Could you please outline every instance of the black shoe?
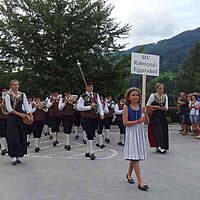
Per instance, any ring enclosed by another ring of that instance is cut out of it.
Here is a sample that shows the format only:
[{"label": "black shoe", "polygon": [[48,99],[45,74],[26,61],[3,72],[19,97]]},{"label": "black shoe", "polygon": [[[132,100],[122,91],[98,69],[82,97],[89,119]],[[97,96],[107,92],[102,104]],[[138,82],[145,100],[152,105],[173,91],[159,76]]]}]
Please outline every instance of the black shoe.
[{"label": "black shoe", "polygon": [[167,153],[167,150],[164,150],[159,153],[163,154]]},{"label": "black shoe", "polygon": [[122,142],[118,142],[118,145],[123,145],[123,143]]},{"label": "black shoe", "polygon": [[98,143],[97,142],[96,147],[100,147],[100,144]]},{"label": "black shoe", "polygon": [[105,147],[107,147],[103,144],[99,147],[102,149]]},{"label": "black shoe", "polygon": [[86,144],[87,144],[86,140],[83,139],[83,143]]},{"label": "black shoe", "polygon": [[49,139],[52,140],[53,138],[52,134],[51,136],[50,134]]},{"label": "black shoe", "polygon": [[129,179],[128,177],[128,173],[126,176],[128,183],[133,184],[134,184],[134,182],[133,178]]},{"label": "black shoe", "polygon": [[69,145],[65,145],[64,148],[68,151],[72,150],[71,149],[71,146]]},{"label": "black shoe", "polygon": [[12,165],[15,166],[16,166],[17,162],[18,161],[12,161]]},{"label": "black shoe", "polygon": [[54,148],[56,145],[57,147],[57,142],[55,140],[53,143]]},{"label": "black shoe", "polygon": [[92,152],[90,155],[90,159],[93,160],[96,158],[94,154]]},{"label": "black shoe", "polygon": [[58,144],[59,144],[58,140],[54,141]]},{"label": "black shoe", "polygon": [[27,142],[27,146],[31,145],[30,144],[30,142]]},{"label": "black shoe", "polygon": [[138,188],[143,191],[147,191],[149,189],[148,185],[146,185],[142,186],[138,185]]},{"label": "black shoe", "polygon": [[158,153],[161,153],[161,151],[157,148],[154,150]]},{"label": "black shoe", "polygon": [[90,153],[85,153],[85,157],[90,157]]},{"label": "black shoe", "polygon": [[40,148],[38,147],[37,148],[36,146],[35,151],[37,154],[40,150]]},{"label": "black shoe", "polygon": [[78,139],[79,137],[79,135],[77,135],[76,134],[75,139]]},{"label": "black shoe", "polygon": [[109,138],[105,138],[105,140],[108,144],[110,141],[110,139]]},{"label": "black shoe", "polygon": [[3,156],[8,152],[6,151],[8,150],[5,149],[1,150],[1,155],[3,155]]},{"label": "black shoe", "polygon": [[16,163],[19,164],[21,164],[21,159],[20,161],[17,157]]}]

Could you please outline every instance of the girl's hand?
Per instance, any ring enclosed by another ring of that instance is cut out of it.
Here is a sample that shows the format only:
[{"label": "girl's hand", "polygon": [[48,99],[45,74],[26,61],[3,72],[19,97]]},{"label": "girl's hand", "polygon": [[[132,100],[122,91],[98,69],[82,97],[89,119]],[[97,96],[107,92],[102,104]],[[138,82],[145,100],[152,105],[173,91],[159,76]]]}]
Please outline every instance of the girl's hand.
[{"label": "girl's hand", "polygon": [[142,113],[146,113],[145,114],[147,113],[147,108],[145,107],[142,108]]},{"label": "girl's hand", "polygon": [[143,117],[141,117],[138,121],[137,119],[138,123],[144,123],[145,122],[145,118]]}]

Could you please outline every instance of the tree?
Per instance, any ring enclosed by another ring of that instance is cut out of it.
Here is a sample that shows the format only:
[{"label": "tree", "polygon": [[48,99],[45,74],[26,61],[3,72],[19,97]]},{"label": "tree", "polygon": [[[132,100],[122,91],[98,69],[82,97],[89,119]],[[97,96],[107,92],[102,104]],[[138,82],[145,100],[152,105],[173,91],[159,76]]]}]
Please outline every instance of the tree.
[{"label": "tree", "polygon": [[199,92],[200,76],[200,43],[198,40],[195,45],[190,51],[189,55],[188,56],[182,63],[180,66],[180,70],[177,77],[177,87],[180,91],[189,92],[187,93],[194,92]]},{"label": "tree", "polygon": [[[2,16],[0,22],[0,58],[2,65],[0,65],[1,69],[4,73],[12,73],[14,69],[21,71],[31,71],[36,79],[38,84],[45,93],[49,92],[55,86],[63,90],[67,87],[79,93],[83,84],[79,70],[76,65],[77,58],[82,63],[83,69],[87,79],[91,79],[95,82],[99,80],[99,76],[97,76],[97,72],[101,74],[110,70],[114,70],[110,72],[109,78],[112,78],[112,73],[116,73],[121,70],[115,71],[115,68],[106,58],[109,53],[117,51],[123,48],[123,45],[117,44],[116,39],[126,37],[130,28],[128,24],[121,27],[114,19],[110,17],[113,7],[109,5],[103,0],[94,1],[92,4],[90,0],[2,0],[0,7],[0,15]],[[102,79],[105,83],[101,87],[112,87],[120,90],[120,84],[106,84],[106,80]]]}]

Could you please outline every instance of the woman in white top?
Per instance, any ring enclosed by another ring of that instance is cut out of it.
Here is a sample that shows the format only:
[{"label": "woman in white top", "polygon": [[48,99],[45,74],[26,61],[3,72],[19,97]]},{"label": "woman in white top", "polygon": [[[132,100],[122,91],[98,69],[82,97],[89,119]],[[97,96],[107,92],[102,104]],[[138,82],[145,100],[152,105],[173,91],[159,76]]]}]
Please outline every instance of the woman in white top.
[{"label": "woman in white top", "polygon": [[199,105],[200,105],[198,101],[197,100],[197,96],[194,94],[191,95],[191,100],[189,104],[189,111],[190,109],[189,115],[190,121],[192,125],[192,131],[195,136],[196,134],[196,138],[199,139],[200,139],[200,138],[199,134],[197,137],[198,132],[199,122]]},{"label": "woman in white top", "polygon": [[22,120],[25,116],[25,112],[29,115],[32,120],[33,118],[30,108],[28,104],[27,98],[25,94],[19,91],[19,81],[15,79],[10,82],[10,90],[6,96],[5,98],[6,108],[9,113],[7,121],[7,133],[6,138],[7,136],[8,150],[8,154],[12,159],[12,164],[15,165],[21,163],[21,162],[18,157],[23,157],[27,152],[26,130],[25,125]]},{"label": "woman in white top", "polygon": [[165,115],[165,113],[168,109],[168,97],[164,92],[164,87],[162,83],[157,83],[155,87],[156,91],[156,93],[150,95],[149,99],[147,103],[147,109],[148,109],[154,112],[150,118],[150,123],[148,127],[148,132],[150,147],[156,147],[156,152],[161,153],[166,153],[169,148],[169,143],[168,128],[167,119]]}]

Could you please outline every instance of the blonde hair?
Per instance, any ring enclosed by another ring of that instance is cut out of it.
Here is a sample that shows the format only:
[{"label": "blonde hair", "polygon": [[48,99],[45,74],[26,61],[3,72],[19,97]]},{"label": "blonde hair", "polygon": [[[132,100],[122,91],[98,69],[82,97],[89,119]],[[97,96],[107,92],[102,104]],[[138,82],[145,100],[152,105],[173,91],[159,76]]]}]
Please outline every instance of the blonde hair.
[{"label": "blonde hair", "polygon": [[125,96],[125,105],[127,105],[127,107],[130,103],[130,96],[131,92],[136,91],[137,91],[139,95],[139,99],[138,104],[140,101],[141,97],[141,93],[139,89],[135,87],[131,87],[133,88],[130,88],[126,91]]},{"label": "blonde hair", "polygon": [[164,86],[163,83],[156,83],[155,88],[156,92],[157,90],[160,86]]},{"label": "blonde hair", "polygon": [[14,79],[10,81],[9,86],[10,90],[12,88],[12,84],[15,82],[21,83],[18,81],[20,80]]}]

